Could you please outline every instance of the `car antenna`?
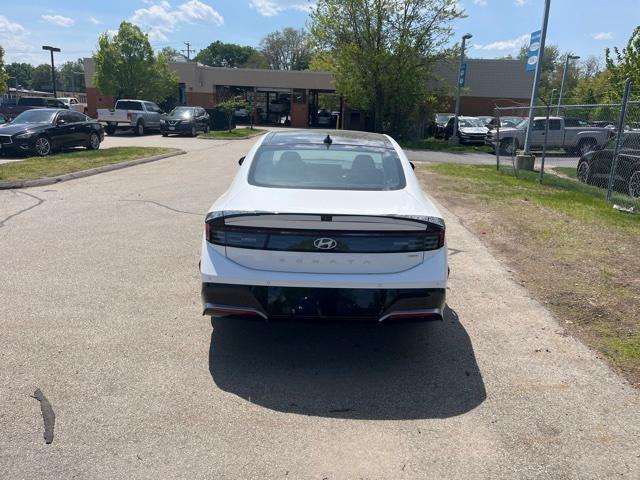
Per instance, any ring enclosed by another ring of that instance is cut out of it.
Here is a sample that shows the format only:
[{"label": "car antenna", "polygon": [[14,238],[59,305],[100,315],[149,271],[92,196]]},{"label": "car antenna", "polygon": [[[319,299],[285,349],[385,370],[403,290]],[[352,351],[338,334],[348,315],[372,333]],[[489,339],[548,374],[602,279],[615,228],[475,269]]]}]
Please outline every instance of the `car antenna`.
[{"label": "car antenna", "polygon": [[327,145],[330,145],[334,142],[333,141],[328,133],[327,136],[324,138],[323,143]]}]

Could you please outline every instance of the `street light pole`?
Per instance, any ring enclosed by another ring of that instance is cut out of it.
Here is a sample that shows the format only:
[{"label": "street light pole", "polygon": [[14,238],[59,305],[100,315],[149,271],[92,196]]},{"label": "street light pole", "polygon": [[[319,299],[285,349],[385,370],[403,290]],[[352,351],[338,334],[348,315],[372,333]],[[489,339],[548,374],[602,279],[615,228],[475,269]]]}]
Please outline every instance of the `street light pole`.
[{"label": "street light pole", "polygon": [[535,115],[535,108],[534,108],[538,93],[539,81],[542,71],[544,56],[544,51],[546,39],[550,7],[551,0],[545,0],[545,6],[543,18],[543,24],[541,34],[540,44],[536,68],[534,76],[532,93],[528,118],[528,123],[526,131],[524,150],[524,155],[530,155],[530,147],[531,131]]},{"label": "street light pole", "polygon": [[458,120],[460,108],[460,99],[462,84],[460,76],[464,63],[465,48],[467,40],[473,37],[468,33],[462,36],[461,47],[460,60],[457,78],[457,88],[455,108],[454,117],[453,129],[452,134],[450,138],[450,143],[457,143],[458,141],[457,135],[458,129]]},{"label": "street light pole", "polygon": [[55,75],[54,52],[60,52],[61,50],[60,48],[44,45],[46,46],[42,46],[42,49],[50,51],[51,59],[51,72],[53,92],[54,98],[58,97],[57,96],[56,82]]},{"label": "street light pole", "polygon": [[567,54],[561,83],[560,92],[556,113],[557,117],[559,114],[562,100],[566,78],[567,73],[570,60],[575,60],[580,59],[580,56],[574,56],[570,54]]}]

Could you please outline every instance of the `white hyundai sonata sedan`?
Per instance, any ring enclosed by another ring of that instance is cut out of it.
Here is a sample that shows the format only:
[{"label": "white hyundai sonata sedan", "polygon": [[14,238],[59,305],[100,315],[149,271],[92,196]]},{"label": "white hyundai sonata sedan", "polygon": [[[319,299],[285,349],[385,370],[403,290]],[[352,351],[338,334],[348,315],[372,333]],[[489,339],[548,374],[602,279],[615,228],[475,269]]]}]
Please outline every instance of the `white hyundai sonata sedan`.
[{"label": "white hyundai sonata sedan", "polygon": [[390,322],[406,319],[429,320],[442,319],[448,275],[445,226],[442,216],[421,190],[411,164],[398,144],[387,135],[346,131],[289,131],[265,134],[240,162],[241,166],[229,189],[216,201],[206,216],[201,261],[203,315],[254,317],[269,320],[288,318],[305,319],[368,320]]}]

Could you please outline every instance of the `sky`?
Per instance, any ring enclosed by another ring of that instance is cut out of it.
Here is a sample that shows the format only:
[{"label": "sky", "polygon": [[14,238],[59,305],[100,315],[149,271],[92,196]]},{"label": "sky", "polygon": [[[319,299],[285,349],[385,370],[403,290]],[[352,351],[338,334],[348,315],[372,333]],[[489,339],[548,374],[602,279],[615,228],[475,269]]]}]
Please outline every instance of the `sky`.
[{"label": "sky", "polygon": [[[148,33],[153,47],[157,49],[168,46],[181,50],[187,40],[197,52],[215,40],[257,46],[264,34],[286,27],[304,28],[308,20],[309,0],[22,0],[0,0],[0,43],[5,49],[6,62],[18,61],[36,64],[49,62],[48,52],[41,51],[41,45],[52,45],[63,49],[57,56],[57,62],[89,56],[95,48],[100,33],[116,29],[122,20],[132,21]],[[547,43],[557,44],[562,52],[569,51],[583,57],[593,55],[604,57],[605,47],[624,46],[634,28],[640,24],[640,0],[552,0]],[[455,22],[452,43],[468,32],[473,35],[468,52],[473,58],[495,58],[518,53],[520,46],[528,42],[529,33],[541,28],[544,0],[457,0],[468,16]]]}]

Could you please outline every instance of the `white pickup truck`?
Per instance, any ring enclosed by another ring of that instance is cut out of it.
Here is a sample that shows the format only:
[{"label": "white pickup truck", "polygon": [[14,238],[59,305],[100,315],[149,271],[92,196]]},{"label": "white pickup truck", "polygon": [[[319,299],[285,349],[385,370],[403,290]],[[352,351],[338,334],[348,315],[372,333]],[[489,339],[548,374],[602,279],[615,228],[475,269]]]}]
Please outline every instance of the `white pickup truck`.
[{"label": "white pickup truck", "polygon": [[[606,144],[612,135],[612,129],[590,126],[586,123],[560,117],[550,117],[547,136],[547,149],[563,149],[568,153],[575,153],[584,154]],[[508,128],[500,128],[499,135],[499,146],[501,153],[511,155],[514,149],[518,149],[524,146],[528,120],[524,120],[516,126]],[[533,126],[531,130],[531,138],[530,145],[533,150],[543,149],[545,134],[545,117],[535,117]],[[497,130],[493,129],[487,133],[485,143],[498,148]]]},{"label": "white pickup truck", "polygon": [[142,135],[149,130],[160,130],[160,121],[164,113],[155,103],[140,100],[120,99],[116,103],[113,109],[97,109],[98,122],[105,124],[105,130],[108,135],[112,135],[118,130],[126,129],[134,131],[136,135]]},{"label": "white pickup truck", "polygon": [[60,97],[58,99],[70,108],[86,115],[88,114],[88,107],[86,103],[79,102],[78,98],[72,97]]}]

